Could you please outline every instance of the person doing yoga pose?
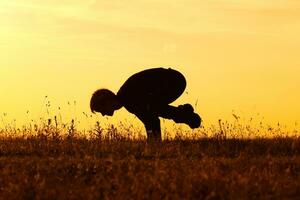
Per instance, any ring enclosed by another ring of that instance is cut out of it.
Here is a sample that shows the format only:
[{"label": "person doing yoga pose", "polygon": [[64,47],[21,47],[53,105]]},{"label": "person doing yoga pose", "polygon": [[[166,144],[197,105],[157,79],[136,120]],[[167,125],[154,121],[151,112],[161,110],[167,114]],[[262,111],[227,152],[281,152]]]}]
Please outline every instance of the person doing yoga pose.
[{"label": "person doing yoga pose", "polygon": [[146,129],[148,140],[161,140],[161,130],[159,117],[171,119],[177,123],[185,123],[192,129],[200,127],[201,119],[199,115],[194,112],[194,108],[189,104],[184,104],[176,107],[169,104],[175,101],[183,93],[186,87],[186,78],[179,72],[170,68],[167,69],[163,68],[152,68],[137,73],[128,78],[116,94],[107,89],[100,89],[94,92],[91,99],[90,104],[91,111],[94,113],[99,112],[104,116],[112,116],[115,110],[122,108],[123,106],[131,113],[137,116],[143,123]]}]

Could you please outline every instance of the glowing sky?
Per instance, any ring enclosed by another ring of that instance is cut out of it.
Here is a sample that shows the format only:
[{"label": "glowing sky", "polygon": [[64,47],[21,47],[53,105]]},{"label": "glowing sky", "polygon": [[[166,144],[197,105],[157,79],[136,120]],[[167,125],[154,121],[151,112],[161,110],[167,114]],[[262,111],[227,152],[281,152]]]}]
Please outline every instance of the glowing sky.
[{"label": "glowing sky", "polygon": [[[300,119],[300,0],[184,0],[180,1],[168,0],[132,0],[128,1],[118,0],[85,0],[0,0],[0,7],[0,114],[7,113],[9,119],[16,119],[21,122],[47,115],[44,104],[46,94],[51,102],[52,109],[50,114],[62,113],[67,116],[83,117],[82,111],[89,113],[89,100],[92,92],[98,88],[107,87],[116,92],[129,75],[147,68],[165,66],[179,70],[186,76],[188,83],[187,92],[175,104],[187,102],[195,104],[198,99],[197,109],[206,123],[214,123],[220,118],[224,119],[232,118],[231,113],[255,117],[259,112],[270,124],[279,122],[292,125]],[[131,117],[123,110],[117,114],[114,118]],[[56,109],[60,106],[61,110]]]}]

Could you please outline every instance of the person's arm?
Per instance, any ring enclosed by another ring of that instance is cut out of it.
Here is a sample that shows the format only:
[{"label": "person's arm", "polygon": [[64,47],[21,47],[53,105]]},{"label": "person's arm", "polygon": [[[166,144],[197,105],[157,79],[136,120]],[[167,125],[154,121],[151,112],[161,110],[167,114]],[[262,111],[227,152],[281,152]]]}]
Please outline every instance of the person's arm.
[{"label": "person's arm", "polygon": [[160,120],[158,116],[151,114],[147,113],[143,113],[141,114],[136,114],[136,115],[143,123],[145,127],[147,134],[147,139],[153,141],[151,140],[161,141],[161,131]]}]

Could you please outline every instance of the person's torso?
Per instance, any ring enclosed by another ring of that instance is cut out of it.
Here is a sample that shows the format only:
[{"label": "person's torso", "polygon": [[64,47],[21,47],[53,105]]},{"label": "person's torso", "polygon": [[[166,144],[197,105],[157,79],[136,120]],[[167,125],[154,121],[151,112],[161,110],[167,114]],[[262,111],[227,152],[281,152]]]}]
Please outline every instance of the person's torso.
[{"label": "person's torso", "polygon": [[146,109],[153,108],[160,106],[169,104],[177,99],[183,92],[186,86],[186,81],[184,77],[181,73],[177,71],[172,69],[158,68],[153,68],[142,71],[131,76],[121,87],[117,93],[119,99],[127,110],[133,113],[138,112],[142,112]]}]

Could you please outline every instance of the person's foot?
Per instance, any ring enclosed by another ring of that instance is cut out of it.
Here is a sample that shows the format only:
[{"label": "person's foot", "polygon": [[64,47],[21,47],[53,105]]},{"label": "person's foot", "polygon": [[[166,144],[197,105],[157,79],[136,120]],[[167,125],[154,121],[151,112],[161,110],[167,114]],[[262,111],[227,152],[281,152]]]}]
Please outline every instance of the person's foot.
[{"label": "person's foot", "polygon": [[191,104],[182,104],[184,105],[180,105],[177,107],[183,111],[181,112],[188,113],[193,113],[194,109]]},{"label": "person's foot", "polygon": [[179,109],[181,109],[182,116],[185,120],[187,125],[189,125],[192,129],[200,127],[201,123],[201,119],[199,115],[195,113],[194,114],[194,109],[191,104],[186,104],[178,106]]},{"label": "person's foot", "polygon": [[199,115],[195,113],[194,112],[191,116],[190,120],[188,122],[188,126],[189,124],[190,128],[194,129],[195,128],[199,128],[201,124],[201,119]]}]

